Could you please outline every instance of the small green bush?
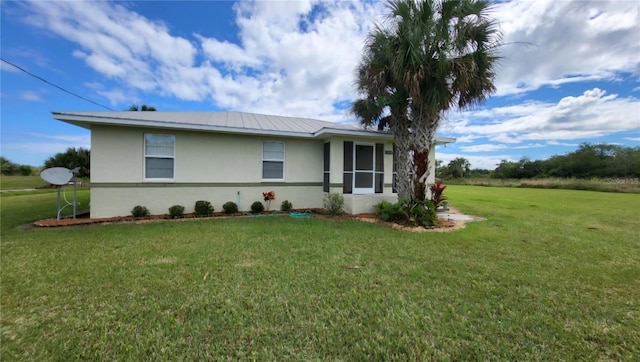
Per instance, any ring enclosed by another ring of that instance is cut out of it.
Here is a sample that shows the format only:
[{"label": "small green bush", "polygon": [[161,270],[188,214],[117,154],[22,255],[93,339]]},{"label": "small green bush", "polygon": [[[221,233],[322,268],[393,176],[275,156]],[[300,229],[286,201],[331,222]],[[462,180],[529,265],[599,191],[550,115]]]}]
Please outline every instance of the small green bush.
[{"label": "small green bush", "polygon": [[138,205],[132,209],[131,214],[135,217],[144,217],[149,215],[150,213],[148,209],[144,206]]},{"label": "small green bush", "polygon": [[325,196],[323,204],[324,204],[324,208],[329,214],[334,215],[338,215],[343,212],[344,204],[344,198],[342,194],[336,193],[330,193]]},{"label": "small green bush", "polygon": [[256,202],[252,203],[251,208],[252,212],[257,213],[264,211],[264,205],[259,201],[254,201]]},{"label": "small green bush", "polygon": [[233,214],[238,212],[238,206],[235,202],[229,201],[224,204],[223,205],[223,209],[226,214]]},{"label": "small green bush", "polygon": [[400,203],[392,203],[384,200],[376,206],[375,209],[375,215],[384,221],[394,222],[402,220],[407,220],[408,216],[406,212]]},{"label": "small green bush", "polygon": [[284,212],[288,212],[292,210],[293,208],[293,207],[292,203],[287,200],[285,200],[281,203],[281,207],[280,210]]},{"label": "small green bush", "polygon": [[403,200],[399,202],[402,206],[406,213],[408,221],[415,226],[419,226],[430,227],[437,226],[438,222],[434,204],[430,200],[418,201],[407,201]]},{"label": "small green bush", "polygon": [[181,205],[173,205],[168,209],[170,214],[171,218],[178,218],[183,217],[184,213],[185,207]]},{"label": "small green bush", "polygon": [[199,200],[200,201],[196,201],[194,209],[196,215],[201,216],[209,216],[213,213],[214,209],[212,205],[209,201]]}]

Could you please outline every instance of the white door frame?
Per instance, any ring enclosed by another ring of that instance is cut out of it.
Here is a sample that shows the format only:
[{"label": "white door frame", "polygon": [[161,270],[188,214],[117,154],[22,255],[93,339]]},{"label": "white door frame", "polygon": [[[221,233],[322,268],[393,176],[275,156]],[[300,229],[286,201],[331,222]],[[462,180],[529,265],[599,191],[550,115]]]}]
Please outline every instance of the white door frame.
[{"label": "white door frame", "polygon": [[[353,142],[353,169],[352,192],[354,194],[375,194],[375,178],[376,152],[375,143],[357,142]],[[372,168],[369,170],[358,170],[356,161],[357,153],[356,149],[357,145],[371,147],[372,151]],[[362,187],[356,188],[356,177],[358,173],[371,173],[371,187]]]}]

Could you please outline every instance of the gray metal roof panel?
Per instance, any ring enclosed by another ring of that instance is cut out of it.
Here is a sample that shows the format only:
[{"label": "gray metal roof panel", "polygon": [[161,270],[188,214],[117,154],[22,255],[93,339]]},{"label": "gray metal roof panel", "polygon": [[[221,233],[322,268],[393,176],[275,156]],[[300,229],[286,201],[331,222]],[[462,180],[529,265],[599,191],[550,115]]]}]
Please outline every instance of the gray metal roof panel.
[{"label": "gray metal roof panel", "polygon": [[[297,117],[289,117],[238,112],[212,112],[182,111],[170,112],[148,111],[103,111],[98,112],[53,112],[54,118],[87,128],[92,124],[113,124],[135,126],[162,127],[177,129],[191,129],[250,134],[262,134],[307,137],[315,137],[324,134],[344,134],[388,138],[392,135],[388,132],[382,132],[371,129],[364,129],[358,125],[347,125],[313,119]],[[455,142],[455,139],[442,139],[443,143]]]}]

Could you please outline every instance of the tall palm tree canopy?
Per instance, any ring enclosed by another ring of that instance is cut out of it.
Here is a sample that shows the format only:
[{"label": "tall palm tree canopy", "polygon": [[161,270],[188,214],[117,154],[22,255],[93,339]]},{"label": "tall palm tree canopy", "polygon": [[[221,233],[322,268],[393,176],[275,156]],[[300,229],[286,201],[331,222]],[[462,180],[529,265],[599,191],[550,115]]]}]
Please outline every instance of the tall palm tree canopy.
[{"label": "tall palm tree canopy", "polygon": [[[383,119],[394,132],[394,144],[401,154],[413,151],[413,160],[408,160],[404,171],[399,171],[399,177],[408,177],[413,174],[412,184],[423,183],[415,187],[417,198],[421,198],[420,192],[428,175],[427,156],[440,121],[442,112],[452,109],[463,109],[484,101],[494,90],[495,69],[500,58],[498,52],[501,42],[501,34],[495,21],[489,17],[491,8],[486,0],[391,0],[387,5],[389,12],[385,22],[376,26],[368,37],[363,56],[357,70],[356,86],[366,97],[354,103],[352,110],[365,125],[375,122],[380,126]],[[391,117],[384,119],[373,111],[389,107]],[[376,106],[362,107],[362,104]]]},{"label": "tall palm tree canopy", "polygon": [[156,108],[152,106],[148,106],[144,104],[140,106],[134,104],[129,107],[128,111],[156,111]]},{"label": "tall palm tree canopy", "polygon": [[447,110],[456,105],[460,110],[485,100],[487,96],[495,91],[494,80],[501,38],[497,23],[489,18],[490,8],[488,1],[478,0],[455,0],[433,1],[398,0],[388,2],[389,14],[385,26],[377,26],[369,37],[366,50],[359,71],[365,83],[361,88],[371,94],[378,96],[386,93],[404,91],[414,104],[421,103],[440,111]]}]

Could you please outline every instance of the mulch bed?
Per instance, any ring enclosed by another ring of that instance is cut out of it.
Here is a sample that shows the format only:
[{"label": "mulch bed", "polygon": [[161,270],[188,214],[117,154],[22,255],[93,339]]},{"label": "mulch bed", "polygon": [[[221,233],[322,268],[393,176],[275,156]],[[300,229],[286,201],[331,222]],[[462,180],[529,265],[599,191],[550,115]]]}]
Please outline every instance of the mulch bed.
[{"label": "mulch bed", "polygon": [[[77,215],[75,219],[68,217],[58,220],[55,218],[45,219],[34,222],[33,225],[40,227],[65,227],[87,225],[121,223],[145,223],[156,222],[165,220],[178,221],[183,221],[197,219],[208,219],[224,217],[237,217],[256,216],[255,214],[245,213],[237,213],[233,215],[229,215],[222,212],[217,212],[209,216],[199,216],[194,213],[185,213],[182,218],[172,219],[169,214],[153,215],[142,217],[125,216],[105,218],[93,218],[87,213]],[[335,216],[326,214],[325,210],[319,209],[312,209],[311,211],[314,217],[328,218],[333,219],[349,219],[364,222],[373,223],[377,223],[384,226],[399,230],[415,232],[441,231],[450,231],[464,227],[464,222],[440,219],[437,227],[428,229],[421,227],[417,227],[410,225],[404,225],[378,220],[373,213],[352,215],[344,214]],[[272,212],[262,212],[259,216],[288,216],[288,213],[276,213]],[[293,210],[296,211],[306,211],[304,210]]]}]

